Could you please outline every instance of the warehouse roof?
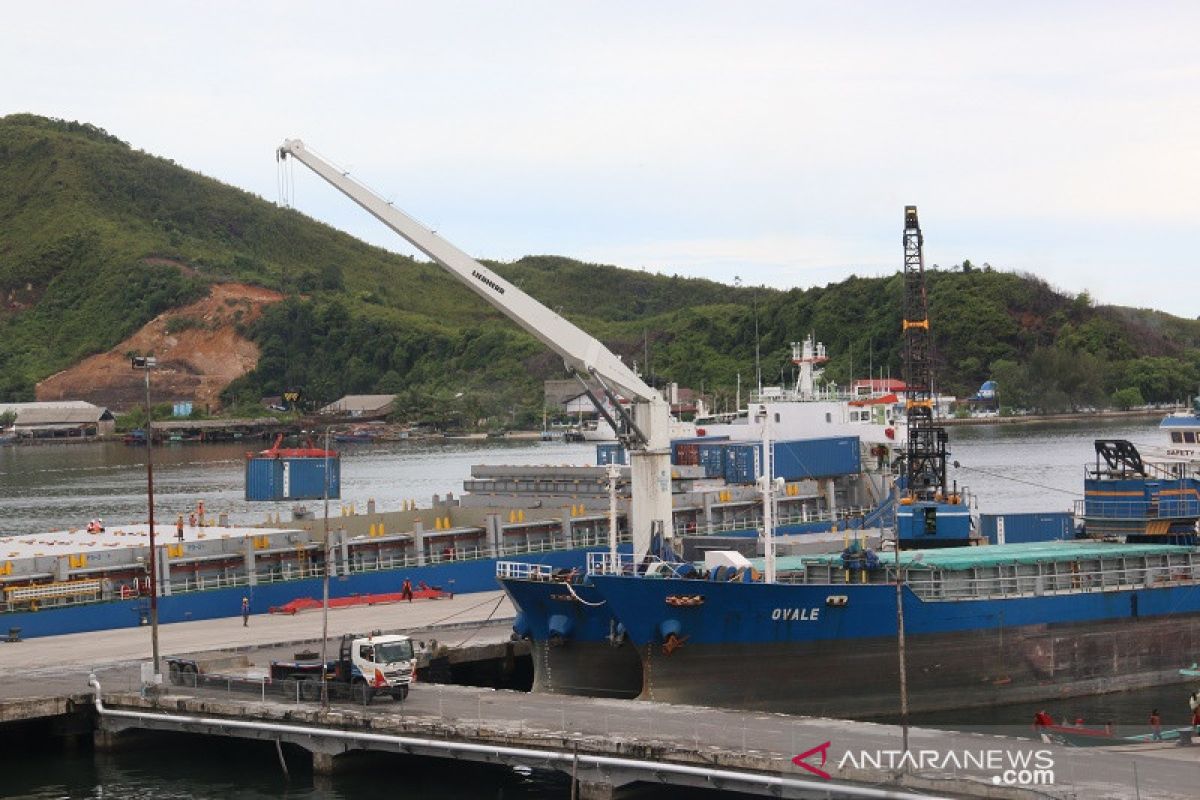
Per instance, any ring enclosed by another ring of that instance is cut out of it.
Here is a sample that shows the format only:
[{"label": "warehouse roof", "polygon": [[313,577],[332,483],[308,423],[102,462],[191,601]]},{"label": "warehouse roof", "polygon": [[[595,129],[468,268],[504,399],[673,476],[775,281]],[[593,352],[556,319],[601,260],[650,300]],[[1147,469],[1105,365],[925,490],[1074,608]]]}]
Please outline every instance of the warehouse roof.
[{"label": "warehouse roof", "polygon": [[15,412],[17,416],[15,425],[19,427],[84,424],[95,423],[101,420],[114,419],[109,410],[84,401],[52,401],[54,402],[0,403],[0,413]]},{"label": "warehouse roof", "polygon": [[381,413],[387,413],[394,402],[395,394],[381,394],[379,395],[347,395],[336,401],[324,407],[320,411],[325,414],[344,414],[359,415]]}]

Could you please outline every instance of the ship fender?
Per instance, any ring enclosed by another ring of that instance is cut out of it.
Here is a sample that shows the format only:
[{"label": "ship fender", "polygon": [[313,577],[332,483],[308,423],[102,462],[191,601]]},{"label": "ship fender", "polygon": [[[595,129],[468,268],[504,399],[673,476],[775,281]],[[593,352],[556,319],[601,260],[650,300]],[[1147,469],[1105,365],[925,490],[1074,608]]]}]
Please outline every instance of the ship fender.
[{"label": "ship fender", "polygon": [[555,614],[550,616],[548,623],[549,641],[552,646],[561,646],[570,638],[573,627],[573,622],[569,617],[563,614]]},{"label": "ship fender", "polygon": [[610,645],[614,647],[620,647],[624,645],[627,640],[627,630],[623,623],[617,622],[612,628],[608,640]]},{"label": "ship fender", "polygon": [[519,640],[527,640],[531,638],[531,630],[528,619],[524,612],[518,612],[516,616],[512,627],[515,638]]}]

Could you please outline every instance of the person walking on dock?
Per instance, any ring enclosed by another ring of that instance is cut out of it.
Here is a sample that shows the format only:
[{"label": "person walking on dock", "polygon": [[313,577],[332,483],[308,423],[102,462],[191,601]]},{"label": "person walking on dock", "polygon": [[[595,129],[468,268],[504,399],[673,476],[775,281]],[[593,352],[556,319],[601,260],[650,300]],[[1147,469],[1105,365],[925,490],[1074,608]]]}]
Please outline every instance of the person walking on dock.
[{"label": "person walking on dock", "polygon": [[241,612],[244,627],[248,627],[248,620],[250,613],[250,606],[248,597],[244,596],[242,599]]},{"label": "person walking on dock", "polygon": [[184,540],[184,519],[182,514],[178,515],[176,526],[177,540],[181,542]]},{"label": "person walking on dock", "polygon": [[413,593],[411,581],[406,577],[403,581],[401,589],[402,600],[406,600],[411,603],[413,599]]},{"label": "person walking on dock", "polygon": [[1152,730],[1152,739],[1155,741],[1162,741],[1161,720],[1158,709],[1153,709],[1149,718],[1149,722]]}]

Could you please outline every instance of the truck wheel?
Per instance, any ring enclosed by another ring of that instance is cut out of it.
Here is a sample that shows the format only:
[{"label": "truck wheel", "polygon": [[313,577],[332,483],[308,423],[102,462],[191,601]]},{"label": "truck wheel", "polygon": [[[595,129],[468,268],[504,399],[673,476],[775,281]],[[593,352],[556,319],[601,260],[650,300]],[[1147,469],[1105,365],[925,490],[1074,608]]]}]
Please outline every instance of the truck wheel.
[{"label": "truck wheel", "polygon": [[321,693],[319,680],[310,678],[300,681],[300,695],[302,699],[312,701],[319,700]]},{"label": "truck wheel", "polygon": [[195,665],[185,664],[180,668],[180,680],[182,684],[194,688],[198,688],[199,682],[199,674]]},{"label": "truck wheel", "polygon": [[402,685],[397,692],[397,699],[400,701],[404,701],[408,696],[410,687],[407,685]]},{"label": "truck wheel", "polygon": [[173,662],[169,664],[168,674],[169,682],[173,685],[177,686],[182,684],[181,670],[179,665]]}]

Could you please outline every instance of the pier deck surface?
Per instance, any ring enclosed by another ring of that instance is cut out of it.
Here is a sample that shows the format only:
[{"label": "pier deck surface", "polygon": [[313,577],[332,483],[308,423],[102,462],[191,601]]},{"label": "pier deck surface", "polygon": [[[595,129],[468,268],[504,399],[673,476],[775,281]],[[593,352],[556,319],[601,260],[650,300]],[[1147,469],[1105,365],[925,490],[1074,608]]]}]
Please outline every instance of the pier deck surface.
[{"label": "pier deck surface", "polygon": [[[49,693],[53,688],[75,693],[80,690],[79,676],[95,669],[102,675],[134,674],[123,668],[150,659],[150,628],[140,627],[33,638],[17,643],[0,643],[0,699]],[[460,636],[444,636],[451,645],[468,634],[470,629],[490,620],[498,623],[490,637],[507,639],[511,631],[509,623],[516,612],[502,591],[458,595],[453,598],[329,609],[329,634],[334,641],[344,633],[371,631],[420,633],[432,628],[451,626],[468,629]],[[289,646],[320,641],[323,617],[318,609],[293,615],[255,614],[244,627],[240,617],[185,622],[159,626],[160,654],[162,658],[220,650],[263,650],[261,658],[282,657],[283,650]],[[479,643],[483,640],[477,634],[470,642]],[[30,676],[37,676],[36,686],[31,685]]]},{"label": "pier deck surface", "polygon": [[[668,763],[697,764],[812,781],[813,787],[845,785],[872,786],[952,797],[1039,798],[1156,798],[1160,800],[1195,798],[1200,748],[1142,744],[1134,751],[1060,747],[1011,736],[911,728],[909,745],[913,753],[1048,752],[1052,759],[1053,783],[1020,789],[996,784],[1002,770],[938,767],[917,769],[902,777],[899,770],[842,761],[848,751],[899,755],[901,730],[891,725],[622,700],[540,695],[448,685],[417,684],[406,702],[383,699],[367,705],[335,701],[325,716],[316,702],[280,698],[268,690],[264,697],[209,686],[196,689],[172,687],[164,697],[143,701],[130,694],[106,694],[107,703],[167,711],[301,724],[472,743],[540,747],[549,750],[656,759]],[[831,775],[832,784],[791,762],[794,757],[830,742],[824,766],[817,754],[806,760]],[[783,797],[804,796],[784,790]]]}]

